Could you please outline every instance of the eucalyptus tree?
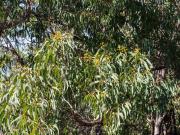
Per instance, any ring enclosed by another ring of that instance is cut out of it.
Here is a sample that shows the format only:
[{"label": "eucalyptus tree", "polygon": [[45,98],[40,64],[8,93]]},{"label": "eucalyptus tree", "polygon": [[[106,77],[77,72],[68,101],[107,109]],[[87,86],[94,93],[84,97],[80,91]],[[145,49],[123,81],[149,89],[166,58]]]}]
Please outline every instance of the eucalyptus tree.
[{"label": "eucalyptus tree", "polygon": [[78,0],[74,1],[70,0],[2,0],[0,3],[0,17],[1,55],[1,105],[1,126],[4,132],[8,134],[53,134],[78,133],[83,132],[87,134],[90,132],[114,134],[149,134],[151,129],[151,134],[167,134],[168,128],[171,134],[176,134],[176,128],[180,121],[176,120],[180,116],[178,107],[179,93],[178,87],[175,82],[179,77],[179,57],[180,52],[179,43],[179,6],[180,4],[178,0],[157,2],[149,0],[144,1],[114,0]]},{"label": "eucalyptus tree", "polygon": [[[152,78],[150,71],[150,63],[145,55],[141,54],[137,48],[133,51],[129,51],[120,45],[113,53],[109,51],[103,46],[93,55],[88,52],[84,52],[82,56],[76,53],[75,50],[79,45],[72,40],[71,34],[67,33],[62,35],[58,32],[50,40],[46,40],[43,44],[41,48],[35,51],[33,60],[33,64],[22,65],[18,63],[14,63],[8,76],[1,74],[1,127],[3,132],[7,134],[41,134],[76,133],[81,132],[76,130],[74,126],[85,126],[93,128],[94,126],[99,125],[105,132],[110,134],[115,133],[117,134],[121,132],[121,125],[131,112],[131,111],[138,111],[135,108],[139,96],[144,92],[149,94],[147,85],[151,84]],[[5,53],[3,57],[9,57]],[[143,95],[144,98],[149,95]],[[4,66],[3,62],[0,66]],[[97,120],[89,120],[97,118]],[[66,121],[63,120],[65,116]]]}]

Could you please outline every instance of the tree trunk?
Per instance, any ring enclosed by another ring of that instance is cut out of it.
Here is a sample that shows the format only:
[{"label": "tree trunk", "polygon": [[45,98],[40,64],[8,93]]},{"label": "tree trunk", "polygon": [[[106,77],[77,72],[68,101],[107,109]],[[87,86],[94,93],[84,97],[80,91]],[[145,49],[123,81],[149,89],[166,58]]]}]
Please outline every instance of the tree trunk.
[{"label": "tree trunk", "polygon": [[161,129],[161,126],[159,122],[155,122],[154,133],[154,135],[160,135],[161,131],[160,133]]},{"label": "tree trunk", "polygon": [[147,120],[149,121],[151,128],[151,135],[154,135],[154,131],[155,123],[154,124],[155,121],[153,115],[153,113],[151,113],[150,119]]},{"label": "tree trunk", "polygon": [[176,122],[175,113],[174,108],[173,106],[172,113],[172,119],[173,131],[173,135],[177,135]]},{"label": "tree trunk", "polygon": [[156,114],[155,122],[154,127],[154,135],[160,135],[161,133],[161,128],[163,119],[165,115],[162,116],[158,114]]},{"label": "tree trunk", "polygon": [[177,135],[176,126],[176,122],[174,108],[170,109],[168,113],[167,113],[165,118],[163,120],[163,124],[162,122],[163,126],[163,135]]},{"label": "tree trunk", "polygon": [[167,129],[165,124],[163,124],[163,135],[167,135]]},{"label": "tree trunk", "polygon": [[154,132],[155,128],[154,130],[155,125],[153,121],[151,124],[151,135],[154,135]]}]

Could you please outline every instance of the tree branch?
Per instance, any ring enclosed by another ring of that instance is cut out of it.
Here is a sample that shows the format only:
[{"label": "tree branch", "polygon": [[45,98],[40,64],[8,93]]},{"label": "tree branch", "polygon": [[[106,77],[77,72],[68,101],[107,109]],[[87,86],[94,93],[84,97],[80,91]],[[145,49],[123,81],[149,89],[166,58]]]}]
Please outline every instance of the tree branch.
[{"label": "tree branch", "polygon": [[76,111],[74,110],[72,106],[68,101],[63,98],[63,100],[67,103],[70,108],[71,114],[76,122],[80,124],[79,125],[83,126],[90,127],[100,124],[102,124],[102,119],[99,118],[95,120],[88,120],[86,119],[82,116]]},{"label": "tree branch", "polygon": [[18,62],[22,65],[25,65],[25,61],[24,60],[21,56],[16,50],[11,43],[11,42],[6,36],[6,41],[5,39],[6,45],[7,43],[10,47],[5,46],[1,46],[1,48],[7,51],[9,51],[16,57],[17,61]]}]

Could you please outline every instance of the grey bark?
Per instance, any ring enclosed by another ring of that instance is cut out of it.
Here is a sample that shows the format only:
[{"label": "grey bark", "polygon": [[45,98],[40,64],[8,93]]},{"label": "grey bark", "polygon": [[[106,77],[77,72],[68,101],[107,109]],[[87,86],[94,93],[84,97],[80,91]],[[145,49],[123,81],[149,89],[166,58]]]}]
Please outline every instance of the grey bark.
[{"label": "grey bark", "polygon": [[157,113],[156,115],[154,129],[154,135],[160,135],[161,134],[162,122],[165,116],[164,114],[163,116]]}]

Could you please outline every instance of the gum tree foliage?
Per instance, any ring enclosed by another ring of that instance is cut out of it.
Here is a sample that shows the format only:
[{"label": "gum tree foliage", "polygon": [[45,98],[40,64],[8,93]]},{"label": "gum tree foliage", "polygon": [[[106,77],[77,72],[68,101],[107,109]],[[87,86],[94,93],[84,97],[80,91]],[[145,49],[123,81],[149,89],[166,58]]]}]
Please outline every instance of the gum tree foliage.
[{"label": "gum tree foliage", "polygon": [[[107,50],[106,46],[102,46],[94,55],[87,52],[84,53],[83,57],[79,57],[75,50],[79,46],[72,39],[72,35],[64,34],[61,38],[58,32],[52,39],[46,40],[43,44],[41,48],[36,50],[34,54],[33,66],[27,65],[21,65],[18,63],[13,64],[8,77],[1,75],[1,116],[2,130],[11,134],[54,134],[65,132],[73,132],[69,128],[75,124],[72,120],[74,119],[81,126],[85,126],[89,123],[83,121],[97,118],[103,121],[104,131],[111,134],[121,132],[121,126],[129,115],[135,113],[132,111],[138,111],[143,102],[147,102],[143,109],[147,109],[147,111],[151,111],[151,108],[148,108],[149,97],[152,89],[157,90],[153,85],[153,79],[150,70],[151,64],[144,54],[142,54],[137,50],[129,51],[124,47],[120,46],[112,53]],[[76,116],[77,113],[83,113],[80,115]],[[90,118],[82,118],[86,116]],[[71,118],[67,119],[69,115]],[[62,119],[65,117],[66,121]]]},{"label": "gum tree foliage", "polygon": [[172,133],[177,134],[180,121],[178,121],[179,113],[179,89],[178,84],[180,65],[179,60],[180,56],[179,39],[179,8],[180,4],[178,0],[168,1],[159,1],[159,2],[147,0],[142,1],[116,0],[7,0],[0,0],[0,29],[1,43],[0,45],[1,53],[0,68],[1,66],[0,93],[0,125],[1,131],[5,134],[29,134],[33,135],[40,134],[96,134],[153,134],[158,135],[161,133]]}]

